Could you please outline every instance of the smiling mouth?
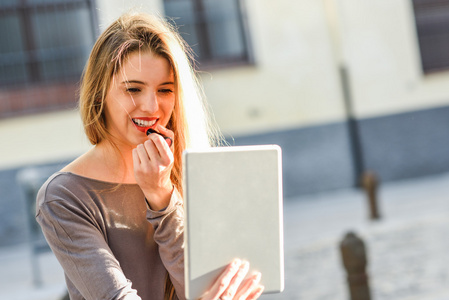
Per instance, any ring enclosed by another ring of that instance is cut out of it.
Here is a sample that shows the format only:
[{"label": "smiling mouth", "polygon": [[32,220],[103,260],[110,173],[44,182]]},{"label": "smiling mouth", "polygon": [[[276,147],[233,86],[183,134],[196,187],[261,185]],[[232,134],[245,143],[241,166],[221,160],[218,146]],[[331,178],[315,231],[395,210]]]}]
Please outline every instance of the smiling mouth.
[{"label": "smiling mouth", "polygon": [[157,121],[157,119],[155,120],[147,121],[149,120],[136,119],[132,119],[133,123],[138,126],[141,127],[150,127],[154,125]]}]

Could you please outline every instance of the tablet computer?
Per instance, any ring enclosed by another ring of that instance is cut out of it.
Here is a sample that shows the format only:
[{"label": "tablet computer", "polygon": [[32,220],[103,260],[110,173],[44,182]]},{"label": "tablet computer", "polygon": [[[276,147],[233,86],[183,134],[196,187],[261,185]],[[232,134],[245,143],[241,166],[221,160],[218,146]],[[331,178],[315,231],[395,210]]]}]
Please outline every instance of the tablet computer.
[{"label": "tablet computer", "polygon": [[282,174],[281,149],[276,145],[218,147],[201,150],[186,150],[183,154],[183,164],[185,224],[185,286],[187,299],[199,299],[212,285],[228,264],[235,258],[246,260],[251,264],[249,274],[258,271],[262,273],[261,284],[265,286],[264,293],[272,293],[281,292],[284,288],[283,220]]}]

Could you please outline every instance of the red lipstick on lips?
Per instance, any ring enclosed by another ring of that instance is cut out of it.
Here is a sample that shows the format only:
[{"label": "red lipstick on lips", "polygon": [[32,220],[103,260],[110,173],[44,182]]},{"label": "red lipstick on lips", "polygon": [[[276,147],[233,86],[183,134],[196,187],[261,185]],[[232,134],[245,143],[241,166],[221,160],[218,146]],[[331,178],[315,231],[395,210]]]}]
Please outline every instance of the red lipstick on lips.
[{"label": "red lipstick on lips", "polygon": [[[138,130],[144,133],[146,133],[146,132],[149,127],[143,127],[139,126],[135,123],[133,122],[135,121],[131,120],[134,125],[136,128]],[[144,118],[138,118],[142,120],[148,121],[157,120],[154,118],[150,118],[142,117]]]},{"label": "red lipstick on lips", "polygon": [[[141,127],[134,123],[134,120],[133,123],[137,130],[138,130],[145,133],[147,136],[151,134],[151,133],[155,133],[161,135],[166,141],[170,148],[173,143],[173,139],[160,133],[150,127]],[[151,121],[149,120],[154,120],[156,119],[146,118],[139,118],[141,119]]]}]

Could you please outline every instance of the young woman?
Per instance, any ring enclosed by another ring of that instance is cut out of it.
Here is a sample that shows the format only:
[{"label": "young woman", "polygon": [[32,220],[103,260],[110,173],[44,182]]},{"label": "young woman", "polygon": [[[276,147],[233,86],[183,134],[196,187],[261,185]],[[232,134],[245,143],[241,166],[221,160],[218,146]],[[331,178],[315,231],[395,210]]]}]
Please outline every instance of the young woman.
[{"label": "young woman", "polygon": [[[79,106],[86,134],[94,147],[61,170],[50,177],[40,190],[37,200],[37,219],[53,251],[64,269],[71,299],[184,299],[183,215],[181,155],[185,147],[208,147],[216,141],[216,136],[209,130],[197,83],[182,40],[166,23],[157,18],[141,14],[125,14],[102,33],[94,46],[82,77]],[[259,283],[260,274],[251,275],[246,279],[248,264],[237,259],[224,270],[203,299],[257,299],[264,289]],[[147,136],[148,128],[156,132]]]}]

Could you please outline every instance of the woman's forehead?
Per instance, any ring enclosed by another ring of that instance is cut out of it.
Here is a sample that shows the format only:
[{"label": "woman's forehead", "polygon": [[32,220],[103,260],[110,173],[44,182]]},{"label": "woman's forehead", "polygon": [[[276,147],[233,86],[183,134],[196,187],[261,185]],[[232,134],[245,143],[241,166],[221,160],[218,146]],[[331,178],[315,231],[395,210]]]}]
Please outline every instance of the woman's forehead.
[{"label": "woman's forehead", "polygon": [[134,77],[142,78],[146,78],[148,80],[152,80],[171,79],[173,82],[174,73],[170,63],[167,59],[159,55],[156,55],[149,51],[136,51],[131,53],[126,57],[122,61],[122,63],[118,71],[115,75],[116,79],[121,80],[128,80]]}]

